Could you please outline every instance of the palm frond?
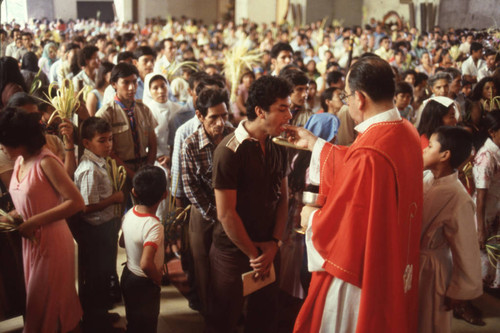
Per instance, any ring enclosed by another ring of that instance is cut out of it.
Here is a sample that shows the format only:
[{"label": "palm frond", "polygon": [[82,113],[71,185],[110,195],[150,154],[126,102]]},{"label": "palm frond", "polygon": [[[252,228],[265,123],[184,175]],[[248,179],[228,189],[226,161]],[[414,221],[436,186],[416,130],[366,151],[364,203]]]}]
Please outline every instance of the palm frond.
[{"label": "palm frond", "polygon": [[489,238],[485,246],[488,257],[488,259],[491,265],[496,268],[498,266],[500,258],[500,242],[499,244],[500,235],[496,235]]},{"label": "palm frond", "polygon": [[72,81],[68,79],[64,79],[61,85],[57,90],[55,95],[52,95],[53,88],[57,86],[55,82],[51,84],[48,89],[48,94],[44,93],[46,100],[40,99],[40,100],[54,107],[55,110],[50,117],[47,123],[49,126],[53,120],[57,118],[66,119],[71,119],[73,115],[79,107],[80,105],[79,99],[84,90],[84,88],[78,92],[76,91]]},{"label": "palm frond", "polygon": [[196,71],[198,68],[198,63],[193,61],[187,61],[179,62],[175,61],[172,63],[167,67],[161,69],[161,70],[165,76],[166,76],[168,81],[170,82],[176,77],[182,75],[178,73],[181,68],[186,67],[187,67]]},{"label": "palm frond", "polygon": [[223,71],[231,86],[231,101],[236,100],[236,94],[242,74],[247,70],[252,71],[254,66],[260,63],[263,54],[257,49],[249,50],[243,40],[240,40],[235,46],[226,53],[224,61],[224,67]]},{"label": "palm frond", "polygon": [[42,82],[40,78],[41,69],[41,67],[35,76],[32,82],[29,90],[29,94],[31,95],[37,91],[42,86]]}]

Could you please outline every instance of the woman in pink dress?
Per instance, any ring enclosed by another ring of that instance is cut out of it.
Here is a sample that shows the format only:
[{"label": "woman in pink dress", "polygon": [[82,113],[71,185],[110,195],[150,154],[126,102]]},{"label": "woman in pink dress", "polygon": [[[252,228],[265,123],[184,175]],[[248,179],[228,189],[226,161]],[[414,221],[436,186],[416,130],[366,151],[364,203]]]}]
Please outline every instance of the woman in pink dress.
[{"label": "woman in pink dress", "polygon": [[24,332],[68,332],[78,328],[82,312],[75,287],[74,245],[72,236],[65,219],[83,209],[84,205],[82,197],[64,169],[62,162],[47,149],[43,147],[46,141],[39,121],[41,116],[14,108],[6,108],[0,114],[0,147],[15,163],[9,190],[17,212],[25,220],[18,229],[23,238],[23,258],[25,281],[27,295]]}]

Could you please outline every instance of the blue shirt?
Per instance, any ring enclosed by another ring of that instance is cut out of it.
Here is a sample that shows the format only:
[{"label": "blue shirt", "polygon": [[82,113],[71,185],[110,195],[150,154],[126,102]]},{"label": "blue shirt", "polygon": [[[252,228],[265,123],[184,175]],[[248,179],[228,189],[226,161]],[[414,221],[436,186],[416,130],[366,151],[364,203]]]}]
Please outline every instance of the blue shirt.
[{"label": "blue shirt", "polygon": [[144,83],[140,77],[137,80],[137,88],[135,96],[136,101],[138,99],[142,100],[143,99],[144,89]]}]

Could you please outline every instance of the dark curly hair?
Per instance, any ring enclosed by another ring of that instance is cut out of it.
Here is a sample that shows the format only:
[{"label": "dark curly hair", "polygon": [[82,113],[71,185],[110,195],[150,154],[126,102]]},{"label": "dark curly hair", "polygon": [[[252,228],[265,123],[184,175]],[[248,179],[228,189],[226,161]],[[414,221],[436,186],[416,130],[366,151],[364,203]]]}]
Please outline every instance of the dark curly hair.
[{"label": "dark curly hair", "polygon": [[167,183],[165,172],[160,168],[156,166],[148,166],[148,165],[140,168],[133,178],[133,187],[136,199],[138,204],[150,207],[159,202],[166,191]]},{"label": "dark curly hair", "polygon": [[2,93],[4,89],[9,83],[13,83],[17,84],[22,87],[22,88],[26,93],[28,90],[25,81],[20,71],[17,60],[11,57],[2,57],[0,60],[0,93]]},{"label": "dark curly hair", "polygon": [[494,78],[488,76],[483,78],[474,86],[474,88],[472,92],[471,99],[474,101],[479,101],[483,96],[483,89],[487,82],[493,82],[493,83],[496,89]]},{"label": "dark curly hair", "polygon": [[80,67],[84,67],[87,65],[87,61],[91,59],[94,54],[100,50],[96,47],[92,45],[88,45],[81,49],[78,55],[78,60]]},{"label": "dark curly hair", "polygon": [[252,83],[249,89],[246,109],[248,118],[251,122],[257,118],[255,110],[256,107],[261,107],[264,111],[269,111],[270,106],[279,98],[287,98],[293,91],[290,83],[285,79],[279,77],[269,76],[263,76]]},{"label": "dark curly hair", "polygon": [[224,103],[229,110],[229,96],[227,90],[216,87],[212,88],[206,88],[201,91],[196,101],[196,109],[205,117],[207,116],[209,108],[216,106],[220,104]]},{"label": "dark curly hair", "polygon": [[45,145],[46,141],[42,126],[40,122],[40,113],[30,113],[18,108],[12,107],[6,107],[0,113],[0,144],[9,147],[16,148],[22,146],[26,148],[29,153],[35,153]]}]

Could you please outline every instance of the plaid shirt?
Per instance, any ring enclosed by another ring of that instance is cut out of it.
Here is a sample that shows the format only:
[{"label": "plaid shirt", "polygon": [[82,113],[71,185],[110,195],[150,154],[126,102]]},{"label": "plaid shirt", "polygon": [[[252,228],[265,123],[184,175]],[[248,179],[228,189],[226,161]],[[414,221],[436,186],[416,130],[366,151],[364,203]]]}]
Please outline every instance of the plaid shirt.
[{"label": "plaid shirt", "polygon": [[175,137],[171,161],[171,193],[174,193],[177,198],[185,197],[183,186],[182,175],[182,168],[181,155],[183,148],[185,140],[197,130],[200,125],[200,121],[198,120],[197,116],[193,116],[192,118],[180,126],[175,132]]},{"label": "plaid shirt", "polygon": [[[79,165],[74,175],[75,183],[81,194],[84,200],[85,205],[96,204],[112,195],[113,191],[111,180],[108,175],[106,168],[106,160],[103,158],[96,155],[89,150],[85,149]],[[101,210],[91,213],[83,214],[83,220],[92,225],[99,225],[109,221],[115,217],[114,209],[114,205],[111,205]]]},{"label": "plaid shirt", "polygon": [[[185,194],[193,205],[197,208],[206,220],[213,222],[217,222],[217,216],[214,191],[212,185],[212,176],[213,154],[216,147],[207,135],[202,124],[195,132],[186,139],[183,145],[181,154],[182,174],[182,180]],[[226,125],[223,132],[223,137],[233,132],[234,128],[230,126]]]}]

